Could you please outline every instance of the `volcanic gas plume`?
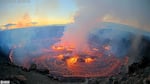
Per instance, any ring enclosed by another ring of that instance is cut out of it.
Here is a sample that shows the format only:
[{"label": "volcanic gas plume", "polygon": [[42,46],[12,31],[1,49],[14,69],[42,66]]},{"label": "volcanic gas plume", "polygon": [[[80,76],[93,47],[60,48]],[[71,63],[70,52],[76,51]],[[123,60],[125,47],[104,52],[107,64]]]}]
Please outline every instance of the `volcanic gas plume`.
[{"label": "volcanic gas plume", "polygon": [[[123,54],[123,56],[121,56],[114,53],[126,53],[125,50],[121,49],[122,48],[127,47],[127,51],[128,49],[132,45],[131,43],[131,39],[134,38],[129,35],[131,34],[124,35],[124,32],[128,32],[126,31],[121,32],[121,34],[113,30],[114,28],[107,30],[96,31],[101,34],[99,35],[93,35],[94,40],[89,40],[90,36],[90,34],[97,30],[97,29],[101,29],[105,26],[101,25],[104,22],[112,22],[124,24],[132,26],[140,27],[145,28],[143,27],[150,25],[146,23],[143,23],[143,18],[145,18],[145,16],[142,10],[138,11],[133,8],[143,8],[141,7],[143,6],[136,5],[132,8],[132,5],[137,2],[133,1],[132,0],[131,4],[125,1],[121,1],[119,0],[115,2],[111,0],[110,1],[104,0],[95,0],[95,2],[91,0],[81,1],[82,0],[77,0],[77,3],[79,7],[79,10],[74,18],[74,23],[67,25],[63,34],[59,42],[57,42],[48,48],[44,49],[42,47],[41,51],[43,52],[41,55],[41,53],[37,56],[28,57],[24,58],[22,65],[27,68],[29,68],[31,63],[35,63],[38,67],[39,68],[47,68],[50,72],[51,73],[69,77],[71,76],[88,77],[97,77],[108,76],[113,75],[119,72],[120,68],[128,63],[128,59],[127,54]],[[10,58],[13,63],[12,51],[10,54]],[[131,24],[129,23],[134,23],[136,21],[142,24]],[[102,37],[101,38],[105,37],[109,37],[106,39],[96,39],[98,38]],[[122,30],[123,26],[119,26],[118,30]],[[123,38],[123,40],[124,41],[116,39],[119,37]],[[124,6],[124,4],[129,5],[126,9]],[[117,45],[120,45],[121,43],[121,47],[117,47]],[[126,44],[130,42],[131,45]],[[140,16],[142,18],[136,18]],[[133,19],[129,18],[133,17]],[[113,32],[109,32],[109,31],[113,31]],[[93,41],[93,44],[89,44],[92,43]],[[126,45],[122,46],[124,44],[123,43]],[[111,27],[113,26],[108,26]]]}]

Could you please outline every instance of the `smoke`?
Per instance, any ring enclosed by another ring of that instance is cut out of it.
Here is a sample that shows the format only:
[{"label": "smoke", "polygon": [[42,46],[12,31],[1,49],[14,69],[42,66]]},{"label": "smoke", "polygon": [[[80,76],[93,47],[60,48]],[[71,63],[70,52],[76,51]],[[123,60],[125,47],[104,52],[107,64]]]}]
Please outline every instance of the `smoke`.
[{"label": "smoke", "polygon": [[[141,56],[138,55],[140,55],[140,51],[139,46],[141,42],[142,36],[141,34],[137,34],[139,35],[135,36],[130,49],[129,52],[128,57],[129,55],[130,59],[128,63],[128,65],[129,65],[135,62],[140,62],[141,60]],[[142,43],[142,45],[143,45],[143,44]]]},{"label": "smoke", "polygon": [[82,50],[87,49],[87,37],[90,31],[98,27],[96,26],[100,24],[103,22],[113,22],[118,23],[125,24],[139,28],[146,30],[150,30],[150,10],[149,12],[150,5],[149,0],[114,0],[116,1],[112,0],[78,0],[76,1],[79,9],[76,13],[75,17],[74,18],[74,23],[71,24],[67,26],[65,33],[64,31],[64,35],[62,38],[62,43],[67,42],[71,43],[75,46],[77,50]]},{"label": "smoke", "polygon": [[33,22],[32,19],[31,19],[29,14],[27,13],[26,13],[21,17],[20,18],[17,22],[10,23],[3,25],[2,24],[2,28],[0,28],[2,30],[8,30],[18,28],[28,27],[33,26],[35,26],[39,23],[37,22]]},{"label": "smoke", "polygon": [[25,13],[21,19],[20,19],[16,25],[17,28],[28,27],[26,26],[31,26],[31,22],[32,22],[30,17],[28,13],[26,13],[26,15]]}]

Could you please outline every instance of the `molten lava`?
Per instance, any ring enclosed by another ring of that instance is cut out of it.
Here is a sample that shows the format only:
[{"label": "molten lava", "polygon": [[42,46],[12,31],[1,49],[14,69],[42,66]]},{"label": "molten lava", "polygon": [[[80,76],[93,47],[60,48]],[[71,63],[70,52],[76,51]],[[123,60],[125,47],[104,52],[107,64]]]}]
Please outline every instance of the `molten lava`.
[{"label": "molten lava", "polygon": [[87,57],[89,58],[85,58],[85,63],[90,63],[94,61],[94,59]]},{"label": "molten lava", "polygon": [[[23,65],[24,67],[28,67],[33,63],[35,63],[37,66],[37,68],[46,68],[48,69],[50,73],[57,74],[67,77],[75,77],[73,76],[80,77],[97,77],[110,76],[118,72],[119,72],[120,69],[122,65],[126,65],[128,61],[128,58],[117,58],[117,56],[113,56],[113,55],[108,56],[99,51],[101,50],[97,48],[95,48],[87,49],[87,50],[80,52],[75,52],[75,47],[72,45],[68,44],[59,44],[61,45],[56,44],[58,45],[54,45],[48,50],[44,50],[44,52],[45,54],[38,56],[33,57],[24,59]],[[108,45],[104,45],[103,49],[109,51],[111,48],[112,47]],[[13,57],[11,53],[10,56],[11,57]]]},{"label": "molten lava", "polygon": [[61,60],[65,57],[63,56],[65,55],[61,54],[57,56],[57,59]]},{"label": "molten lava", "polygon": [[76,63],[78,59],[78,56],[74,56],[68,59],[67,60],[67,66],[69,67]]}]

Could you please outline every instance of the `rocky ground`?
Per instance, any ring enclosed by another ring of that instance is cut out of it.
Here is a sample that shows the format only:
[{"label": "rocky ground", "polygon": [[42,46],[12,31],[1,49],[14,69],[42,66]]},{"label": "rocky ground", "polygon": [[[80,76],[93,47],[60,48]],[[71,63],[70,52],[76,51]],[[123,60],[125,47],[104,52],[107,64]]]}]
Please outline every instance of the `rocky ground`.
[{"label": "rocky ground", "polygon": [[[56,80],[58,79],[51,78],[46,74],[45,74],[46,72],[45,71],[41,71],[41,72],[37,70],[30,70],[30,71],[14,65],[7,63],[3,64],[5,63],[1,64],[0,65],[0,79],[3,80],[10,80],[11,82],[11,84],[71,84],[68,82],[64,82]],[[73,84],[82,84],[78,82],[73,82],[75,83],[70,83]]]},{"label": "rocky ground", "polygon": [[[87,78],[83,79],[75,78],[67,78],[53,77],[48,75],[48,71],[46,70],[36,70],[36,68],[33,64],[33,66],[29,68],[31,69],[29,70],[23,68],[10,63],[0,63],[0,79],[3,80],[10,80],[11,82],[11,84],[150,84],[150,66],[148,66],[144,68],[139,68],[139,65],[136,63],[132,64],[129,68],[129,72],[127,73],[120,73],[114,76],[101,78]],[[137,70],[132,70],[135,69]]]},{"label": "rocky ground", "polygon": [[145,69],[139,70],[136,72],[129,74],[125,73],[127,74],[121,74],[121,73],[115,76],[113,76],[105,78],[92,78],[88,79],[88,83],[86,84],[150,84],[150,67],[146,67]]}]

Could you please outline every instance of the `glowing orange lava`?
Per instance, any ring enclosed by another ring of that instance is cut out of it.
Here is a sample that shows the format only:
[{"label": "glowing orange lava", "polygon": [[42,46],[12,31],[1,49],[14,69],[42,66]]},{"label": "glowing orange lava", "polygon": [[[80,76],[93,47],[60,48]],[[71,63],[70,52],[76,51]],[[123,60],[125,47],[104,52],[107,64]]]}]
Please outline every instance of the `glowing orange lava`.
[{"label": "glowing orange lava", "polygon": [[57,56],[57,59],[61,60],[65,57],[63,56],[65,55],[61,54]]},{"label": "glowing orange lava", "polygon": [[74,56],[72,57],[68,59],[67,59],[66,63],[67,62],[68,67],[69,67],[76,63],[78,59],[78,56]]},{"label": "glowing orange lava", "polygon": [[64,50],[69,51],[73,51],[75,47],[74,48],[73,44],[65,43],[63,44],[57,44],[52,46],[52,49],[58,51],[63,51]]},{"label": "glowing orange lava", "polygon": [[89,58],[85,58],[85,63],[90,63],[94,61],[94,59],[87,57]]},{"label": "glowing orange lava", "polygon": [[[103,52],[100,52],[100,49],[95,48],[87,49],[86,49],[81,52],[76,52],[74,51],[75,47],[73,45],[67,44],[59,44],[61,45],[56,44],[58,45],[54,45],[48,50],[44,50],[44,54],[40,55],[42,56],[37,56],[25,59],[24,58],[23,66],[28,67],[30,67],[31,64],[29,63],[34,63],[36,64],[38,68],[46,68],[51,72],[61,75],[65,77],[101,77],[110,76],[118,72],[122,65],[126,65],[128,62],[128,58],[124,58],[122,59],[112,55],[108,56],[107,55],[105,56]],[[106,50],[110,50],[111,46],[109,45],[105,45],[102,47]],[[10,52],[10,60],[12,56],[12,52]]]}]

